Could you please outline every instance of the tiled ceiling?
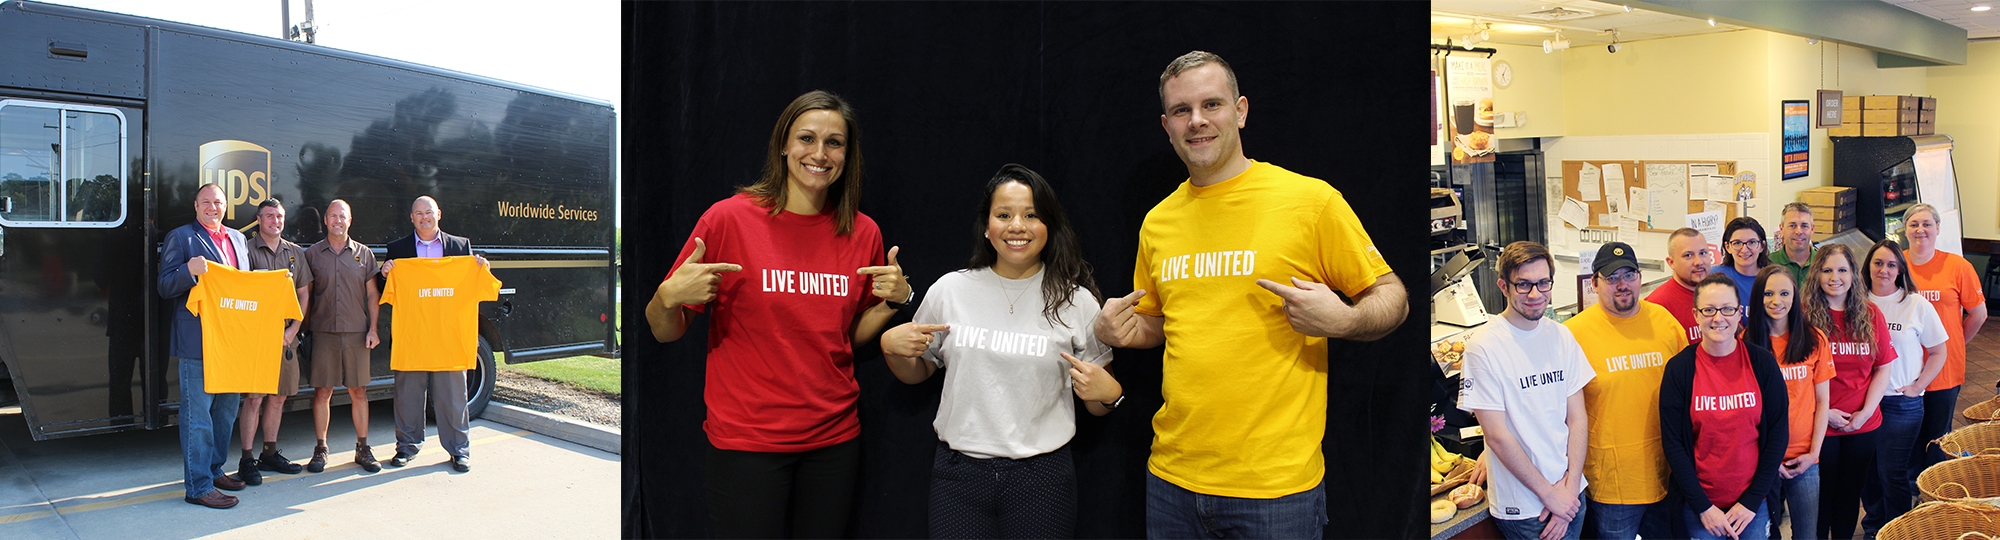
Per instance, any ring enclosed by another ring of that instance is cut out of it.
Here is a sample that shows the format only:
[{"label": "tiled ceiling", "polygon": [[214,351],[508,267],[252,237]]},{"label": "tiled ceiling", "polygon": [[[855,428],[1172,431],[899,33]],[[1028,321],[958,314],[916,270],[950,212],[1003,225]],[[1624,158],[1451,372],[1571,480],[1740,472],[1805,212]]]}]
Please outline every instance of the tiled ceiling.
[{"label": "tiled ceiling", "polygon": [[[1612,40],[1611,30],[1616,30],[1618,41],[1622,43],[1654,39],[1739,30],[1744,28],[1722,23],[1711,25],[1706,19],[1696,19],[1639,9],[1628,12],[1622,5],[1586,0],[1431,0],[1431,33],[1434,38],[1449,38],[1456,44],[1463,44],[1463,37],[1491,25],[1486,41],[1516,45],[1539,47],[1558,30],[1575,47],[1609,44]],[[1558,8],[1583,14],[1554,21],[1539,20],[1532,14]],[[1927,2],[1940,2],[1946,0],[1920,0]],[[1530,25],[1541,28],[1530,28],[1519,25]]]},{"label": "tiled ceiling", "polygon": [[[2000,38],[2000,9],[1975,12],[1970,9],[1980,6],[2000,8],[2000,1],[1989,0],[1882,0],[1887,3],[1966,29],[1970,39],[1981,39]],[[1437,2],[1433,2],[1434,10]]]}]

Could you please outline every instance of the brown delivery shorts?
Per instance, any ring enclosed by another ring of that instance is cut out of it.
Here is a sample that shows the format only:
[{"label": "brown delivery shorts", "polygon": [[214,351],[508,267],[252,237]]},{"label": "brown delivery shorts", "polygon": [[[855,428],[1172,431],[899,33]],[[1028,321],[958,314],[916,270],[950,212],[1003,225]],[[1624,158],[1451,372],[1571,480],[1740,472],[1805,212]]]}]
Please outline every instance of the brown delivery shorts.
[{"label": "brown delivery shorts", "polygon": [[333,332],[313,332],[312,339],[311,386],[318,388],[328,388],[342,386],[353,388],[364,388],[370,379],[369,357],[370,351],[365,344],[366,332],[339,333]]}]

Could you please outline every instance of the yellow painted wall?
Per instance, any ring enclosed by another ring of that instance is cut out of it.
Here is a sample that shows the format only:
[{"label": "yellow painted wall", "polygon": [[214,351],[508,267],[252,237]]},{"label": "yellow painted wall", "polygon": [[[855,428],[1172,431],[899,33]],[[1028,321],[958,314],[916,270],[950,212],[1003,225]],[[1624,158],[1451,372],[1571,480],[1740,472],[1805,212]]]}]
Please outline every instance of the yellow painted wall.
[{"label": "yellow painted wall", "polygon": [[[1511,65],[1515,73],[1514,82],[1507,88],[1494,87],[1494,101],[1497,112],[1527,112],[1528,121],[1523,128],[1496,128],[1496,138],[1524,138],[1563,136],[1565,103],[1562,98],[1562,65],[1561,54],[1546,54],[1538,47],[1490,43],[1482,43],[1476,47],[1495,49],[1494,62],[1505,61]],[[1447,36],[1432,36],[1431,43],[1440,45],[1444,43]]]},{"label": "yellow painted wall", "polygon": [[1966,238],[2000,240],[2000,216],[1996,216],[1995,204],[2000,197],[2000,126],[1993,121],[2000,116],[2000,101],[1995,100],[1996,93],[2000,93],[2000,42],[1985,41],[1969,43],[1967,65],[1927,68],[1929,89],[1938,100],[1937,133],[1949,135],[1955,142],[1953,153],[1955,174],[1960,186],[1960,197]]},{"label": "yellow painted wall", "polygon": [[1761,97],[1767,95],[1767,50],[1762,31],[1745,30],[1732,32],[1633,42],[1614,55],[1601,47],[1573,48],[1562,53],[1563,86],[1561,99],[1567,104],[1565,136],[1658,135],[1733,133],[1770,131]]},{"label": "yellow painted wall", "polygon": [[[1761,106],[1762,131],[1772,133],[1770,154],[1776,164],[1782,153],[1781,100],[1813,100],[1818,89],[1838,89],[1849,95],[1928,95],[1925,68],[1878,69],[1874,53],[1859,48],[1828,43],[1808,44],[1805,38],[1760,31],[1749,31],[1762,37],[1769,62],[1767,73],[1768,98]],[[1777,183],[1773,207],[1796,200],[1798,191],[1833,184],[1830,174],[1832,146],[1825,130],[1814,128],[1812,132],[1810,174],[1806,177]]]}]

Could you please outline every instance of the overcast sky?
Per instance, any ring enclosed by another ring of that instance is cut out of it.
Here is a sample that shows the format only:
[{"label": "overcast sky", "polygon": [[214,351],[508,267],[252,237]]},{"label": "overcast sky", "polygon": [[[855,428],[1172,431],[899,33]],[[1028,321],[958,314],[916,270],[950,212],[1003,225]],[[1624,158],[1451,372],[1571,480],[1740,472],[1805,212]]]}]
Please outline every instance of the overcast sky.
[{"label": "overcast sky", "polygon": [[[314,0],[317,45],[407,61],[549,89],[620,104],[620,12],[617,0],[569,0],[547,1],[502,0]],[[274,37],[280,36],[283,0],[50,0],[55,3]],[[304,0],[291,0],[291,21],[296,25],[305,19]]]}]

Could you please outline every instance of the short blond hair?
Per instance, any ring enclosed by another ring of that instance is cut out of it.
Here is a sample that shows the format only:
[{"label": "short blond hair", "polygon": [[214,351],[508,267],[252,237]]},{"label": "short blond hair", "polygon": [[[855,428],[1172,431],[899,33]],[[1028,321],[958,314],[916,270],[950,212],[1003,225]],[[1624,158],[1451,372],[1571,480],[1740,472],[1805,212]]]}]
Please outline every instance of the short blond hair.
[{"label": "short blond hair", "polygon": [[1164,87],[1166,82],[1186,71],[1198,68],[1212,63],[1222,68],[1226,75],[1232,99],[1236,98],[1241,96],[1237,78],[1228,62],[1216,54],[1204,51],[1196,50],[1185,54],[1173,60],[1160,75],[1158,91],[1164,109],[1165,105],[1164,96]]}]

